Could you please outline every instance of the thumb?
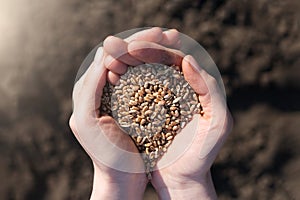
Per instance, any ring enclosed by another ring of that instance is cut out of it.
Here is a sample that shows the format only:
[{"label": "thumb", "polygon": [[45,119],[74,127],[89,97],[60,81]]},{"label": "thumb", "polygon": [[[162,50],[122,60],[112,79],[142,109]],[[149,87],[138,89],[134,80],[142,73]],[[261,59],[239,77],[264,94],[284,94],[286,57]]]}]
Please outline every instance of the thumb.
[{"label": "thumb", "polygon": [[216,82],[214,78],[210,76],[207,72],[200,67],[196,61],[191,55],[186,55],[182,61],[182,69],[184,76],[185,80],[188,82],[195,92],[199,95],[199,99],[203,107],[209,107],[211,100],[210,87],[218,87],[217,84],[213,84],[213,82]]},{"label": "thumb", "polygon": [[198,94],[203,96],[207,94],[208,94],[208,88],[205,82],[203,75],[207,76],[205,71],[202,69],[200,67],[192,56],[188,55],[186,56],[185,56],[182,62],[182,69],[185,78],[190,85],[195,91]]},{"label": "thumb", "polygon": [[210,75],[198,65],[195,59],[192,56],[188,55],[183,58],[182,64],[182,68],[184,76],[187,81],[199,96],[200,101],[204,111],[204,117],[207,121],[207,130],[205,136],[203,137],[204,143],[200,150],[199,158],[203,158],[207,156],[218,143],[219,140],[226,127],[226,122],[227,118],[226,115],[227,111],[226,100],[222,94],[221,90],[217,83],[216,79]]},{"label": "thumb", "polygon": [[97,111],[100,106],[103,88],[106,82],[107,71],[103,64],[103,60],[104,54],[102,46],[98,51],[95,59],[83,75],[75,86],[74,90],[77,90],[77,92],[74,92],[73,98],[74,104],[74,110],[76,113],[89,118],[93,118],[97,117]]}]

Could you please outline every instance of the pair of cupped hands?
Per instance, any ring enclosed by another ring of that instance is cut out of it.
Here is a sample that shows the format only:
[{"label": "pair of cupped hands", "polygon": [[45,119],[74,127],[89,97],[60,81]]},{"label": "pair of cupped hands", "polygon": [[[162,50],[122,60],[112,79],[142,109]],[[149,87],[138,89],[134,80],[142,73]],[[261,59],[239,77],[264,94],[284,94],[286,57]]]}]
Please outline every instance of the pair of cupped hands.
[{"label": "pair of cupped hands", "polygon": [[[138,32],[124,39],[112,36],[107,37],[103,43],[103,47],[99,47],[95,56],[94,60],[86,71],[75,84],[73,92],[73,113],[70,119],[70,126],[75,136],[92,159],[94,168],[94,181],[91,199],[142,199],[148,180],[146,174],[142,172],[128,172],[116,169],[100,161],[97,155],[106,155],[110,158],[110,162],[119,162],[123,155],[111,148],[97,148],[97,143],[103,135],[115,146],[128,152],[138,153],[136,146],[128,135],[121,130],[112,117],[100,115],[99,110],[104,84],[108,81],[114,85],[119,84],[120,76],[126,73],[128,66],[135,66],[145,63],[157,63],[180,66],[186,80],[199,96],[205,115],[195,115],[193,120],[196,120],[197,127],[187,130],[183,129],[180,134],[193,131],[194,136],[191,145],[184,151],[180,157],[165,167],[159,168],[152,172],[151,182],[161,199],[216,199],[216,193],[211,179],[210,168],[227,136],[231,129],[232,123],[231,115],[227,108],[225,98],[216,80],[203,69],[192,56],[179,51],[181,43],[178,31],[173,29],[164,31],[156,27]],[[143,165],[142,157],[128,161],[133,165]]]}]

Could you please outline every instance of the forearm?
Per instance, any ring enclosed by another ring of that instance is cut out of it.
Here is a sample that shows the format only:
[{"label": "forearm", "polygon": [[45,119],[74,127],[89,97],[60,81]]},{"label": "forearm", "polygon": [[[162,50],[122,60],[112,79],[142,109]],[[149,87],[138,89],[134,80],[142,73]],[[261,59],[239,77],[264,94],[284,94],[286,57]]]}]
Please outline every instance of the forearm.
[{"label": "forearm", "polygon": [[185,183],[182,183],[172,187],[167,187],[161,188],[157,191],[158,195],[161,200],[166,200],[173,199],[171,200],[182,199],[194,199],[209,200],[213,200],[217,199],[217,197],[210,173],[208,173],[206,177],[201,180],[198,181],[192,180]]}]

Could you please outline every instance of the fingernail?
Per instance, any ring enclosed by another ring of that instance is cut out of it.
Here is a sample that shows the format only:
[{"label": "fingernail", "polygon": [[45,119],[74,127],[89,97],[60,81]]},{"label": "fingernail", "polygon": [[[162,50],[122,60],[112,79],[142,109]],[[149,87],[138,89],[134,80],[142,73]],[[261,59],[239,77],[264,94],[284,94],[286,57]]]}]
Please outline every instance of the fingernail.
[{"label": "fingernail", "polygon": [[103,54],[104,50],[103,52],[103,47],[99,47],[95,55],[94,60],[95,64],[98,65],[99,65],[103,58]]},{"label": "fingernail", "polygon": [[178,33],[178,30],[176,29],[171,29],[167,30],[170,32],[174,32]]}]

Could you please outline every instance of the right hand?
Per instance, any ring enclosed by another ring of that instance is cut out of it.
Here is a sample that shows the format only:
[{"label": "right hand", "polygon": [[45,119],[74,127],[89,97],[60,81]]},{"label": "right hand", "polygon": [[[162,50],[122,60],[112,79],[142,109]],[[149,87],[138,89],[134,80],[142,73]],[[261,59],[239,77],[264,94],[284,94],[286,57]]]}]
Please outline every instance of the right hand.
[{"label": "right hand", "polygon": [[[178,40],[172,45],[167,46],[162,43],[147,41],[133,41],[128,44],[128,51],[131,56],[147,63],[151,63],[155,62],[170,65],[174,64],[181,67],[186,80],[198,95],[204,112],[204,116],[194,115],[192,122],[198,127],[186,127],[178,134],[182,135],[175,137],[174,141],[169,150],[158,163],[157,170],[153,172],[152,184],[161,196],[178,197],[178,191],[189,189],[191,194],[197,193],[201,187],[201,192],[207,192],[207,197],[215,198],[216,196],[211,179],[210,172],[210,168],[217,155],[231,130],[233,123],[230,112],[227,107],[225,98],[215,78],[208,74],[197,62],[191,55],[185,55],[176,49],[182,41]],[[172,149],[176,148],[175,144],[175,140],[179,140],[179,137],[189,136],[191,131],[194,131],[194,139],[192,143],[180,158],[167,167],[160,168],[160,162],[164,159],[168,159],[168,154],[171,154]],[[177,194],[174,196],[174,190]]]}]

